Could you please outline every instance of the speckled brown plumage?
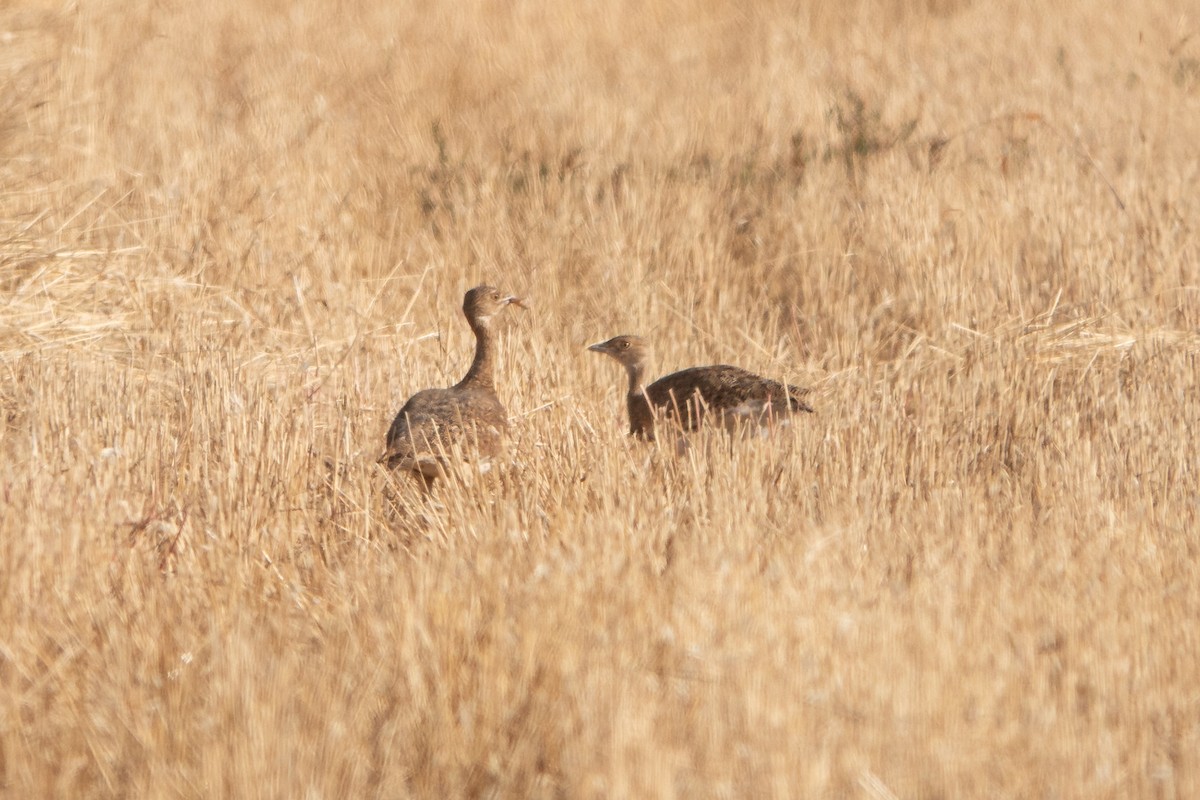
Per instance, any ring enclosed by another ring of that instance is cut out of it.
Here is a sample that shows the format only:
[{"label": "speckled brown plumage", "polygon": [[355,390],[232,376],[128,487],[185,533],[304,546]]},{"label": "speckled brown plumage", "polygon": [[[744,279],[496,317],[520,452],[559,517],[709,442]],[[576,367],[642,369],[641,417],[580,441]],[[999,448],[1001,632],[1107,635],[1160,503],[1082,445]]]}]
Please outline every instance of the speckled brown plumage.
[{"label": "speckled brown plumage", "polygon": [[493,345],[490,323],[494,315],[510,304],[523,305],[519,298],[507,295],[490,286],[479,286],[467,292],[464,298],[463,311],[476,337],[475,355],[467,374],[454,387],[422,390],[410,397],[393,421],[386,438],[386,450],[379,460],[390,469],[409,472],[422,478],[427,488],[436,477],[443,474],[447,461],[459,457],[477,461],[482,467],[500,452],[503,437],[508,427],[507,413],[495,391],[493,368]]},{"label": "speckled brown plumage", "polygon": [[684,430],[693,431],[700,427],[706,415],[716,415],[724,425],[733,427],[743,419],[756,425],[797,412],[813,412],[812,407],[803,399],[808,390],[769,379],[731,365],[717,365],[689,368],[667,375],[648,385],[644,385],[644,375],[649,349],[643,338],[631,335],[623,335],[588,347],[593,351],[608,355],[625,366],[629,380],[627,403],[631,434],[652,441],[656,416],[672,420]]}]

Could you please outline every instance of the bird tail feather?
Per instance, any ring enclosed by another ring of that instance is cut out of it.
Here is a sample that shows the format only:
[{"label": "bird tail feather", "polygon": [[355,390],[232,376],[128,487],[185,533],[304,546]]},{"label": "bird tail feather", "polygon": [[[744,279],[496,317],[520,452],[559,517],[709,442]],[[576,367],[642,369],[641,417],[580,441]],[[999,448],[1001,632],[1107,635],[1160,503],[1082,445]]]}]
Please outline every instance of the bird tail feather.
[{"label": "bird tail feather", "polygon": [[810,394],[810,389],[799,387],[792,385],[787,385],[789,407],[793,411],[800,411],[808,413],[814,413],[814,409],[804,398]]}]

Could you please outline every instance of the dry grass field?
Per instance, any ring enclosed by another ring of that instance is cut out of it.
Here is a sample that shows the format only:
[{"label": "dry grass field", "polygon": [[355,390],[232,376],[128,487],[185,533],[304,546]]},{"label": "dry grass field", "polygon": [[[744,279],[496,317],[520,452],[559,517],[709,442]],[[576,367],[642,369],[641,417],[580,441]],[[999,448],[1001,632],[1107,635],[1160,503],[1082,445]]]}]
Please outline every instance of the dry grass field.
[{"label": "dry grass field", "polygon": [[[0,794],[11,797],[292,798],[1192,798],[1200,795],[1200,11],[1196,1],[988,3],[961,0],[500,2],[58,1],[0,5]],[[533,302],[500,322],[499,390],[512,415],[511,465],[476,480],[448,482],[427,500],[374,464],[393,414],[414,390],[457,381],[471,356],[472,338],[459,310],[464,290],[486,280]],[[620,367],[584,346],[627,331],[656,341],[653,373],[721,361],[812,388],[817,413],[765,440],[699,435],[688,452],[628,439]]]}]

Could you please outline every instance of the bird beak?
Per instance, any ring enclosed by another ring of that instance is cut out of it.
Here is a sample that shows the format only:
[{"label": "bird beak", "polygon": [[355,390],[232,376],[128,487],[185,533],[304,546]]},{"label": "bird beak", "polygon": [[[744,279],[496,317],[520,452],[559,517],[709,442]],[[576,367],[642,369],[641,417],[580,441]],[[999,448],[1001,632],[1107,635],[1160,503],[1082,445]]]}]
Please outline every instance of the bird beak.
[{"label": "bird beak", "polygon": [[605,345],[607,344],[604,342],[593,344],[587,347],[587,350],[602,353],[606,352]]},{"label": "bird beak", "polygon": [[503,301],[507,304],[511,304],[523,309],[530,310],[526,300],[520,297],[514,296],[509,296]]}]

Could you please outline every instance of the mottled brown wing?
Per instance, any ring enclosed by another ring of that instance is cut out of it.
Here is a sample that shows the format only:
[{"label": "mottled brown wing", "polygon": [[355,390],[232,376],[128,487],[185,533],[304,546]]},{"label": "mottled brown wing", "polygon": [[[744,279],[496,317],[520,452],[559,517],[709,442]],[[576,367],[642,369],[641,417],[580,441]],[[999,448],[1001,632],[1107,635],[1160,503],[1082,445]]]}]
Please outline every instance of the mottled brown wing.
[{"label": "mottled brown wing", "polygon": [[768,403],[782,413],[797,411],[811,412],[812,408],[802,399],[805,390],[760,376],[738,367],[726,365],[687,368],[663,377],[648,386],[646,392],[652,403],[669,417],[678,419],[686,430],[698,429],[706,412],[728,413],[765,408]]},{"label": "mottled brown wing", "polygon": [[495,457],[500,451],[504,434],[508,428],[507,411],[494,392],[489,389],[467,389],[459,392],[459,413],[464,433],[462,437],[472,454],[486,458]]},{"label": "mottled brown wing", "polygon": [[441,464],[447,456],[460,452],[468,456],[492,457],[499,451],[502,434],[507,427],[507,414],[494,394],[485,391],[442,389],[432,389],[419,392],[410,399],[396,416],[388,432],[386,452],[379,460],[390,468],[405,468],[428,473],[434,464]]},{"label": "mottled brown wing", "polygon": [[402,467],[415,470],[420,456],[444,452],[446,448],[460,433],[456,428],[453,398],[446,389],[432,389],[419,392],[411,397],[397,414],[387,434],[385,453],[379,460],[390,468]]}]

